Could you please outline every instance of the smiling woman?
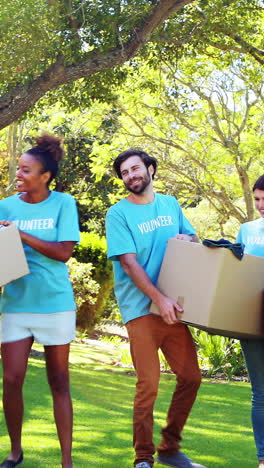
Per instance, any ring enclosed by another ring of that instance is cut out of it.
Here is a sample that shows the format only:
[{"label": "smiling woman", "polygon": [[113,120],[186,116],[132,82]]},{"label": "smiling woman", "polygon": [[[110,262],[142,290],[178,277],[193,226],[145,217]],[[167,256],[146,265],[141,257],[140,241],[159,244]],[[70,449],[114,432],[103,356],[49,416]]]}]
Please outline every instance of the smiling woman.
[{"label": "smiling woman", "polygon": [[17,172],[17,182],[16,186],[19,191],[25,192],[25,195],[21,196],[22,199],[27,198],[33,194],[33,193],[39,193],[40,184],[42,187],[44,192],[43,197],[47,189],[48,172],[42,172],[43,168],[41,163],[31,155],[26,153],[21,156],[19,160],[19,166]]},{"label": "smiling woman", "polygon": [[15,223],[18,227],[30,270],[29,274],[5,286],[0,304],[1,318],[1,347],[3,371],[3,402],[7,426],[11,442],[11,451],[0,467],[5,468],[15,467],[23,461],[23,453],[21,443],[21,436],[23,413],[23,403],[22,388],[27,366],[28,357],[34,340],[44,345],[48,378],[54,402],[54,412],[61,449],[63,468],[72,468],[71,448],[72,442],[72,409],[69,385],[68,359],[70,344],[75,335],[75,304],[72,288],[65,263],[71,256],[74,245],[79,239],[78,217],[75,202],[70,195],[49,190],[49,185],[58,172],[58,164],[63,155],[60,139],[50,135],[44,135],[36,140],[37,144],[20,157],[17,173],[17,188],[20,193],[0,201],[0,225]]},{"label": "smiling woman", "polygon": [[60,139],[46,134],[36,139],[37,145],[29,150],[20,157],[19,162],[18,169],[16,174],[17,178],[17,189],[22,192],[26,192],[20,197],[25,201],[33,203],[41,201],[46,198],[49,192],[48,188],[50,183],[56,176],[58,172],[59,162],[63,157],[64,153],[60,143]]}]

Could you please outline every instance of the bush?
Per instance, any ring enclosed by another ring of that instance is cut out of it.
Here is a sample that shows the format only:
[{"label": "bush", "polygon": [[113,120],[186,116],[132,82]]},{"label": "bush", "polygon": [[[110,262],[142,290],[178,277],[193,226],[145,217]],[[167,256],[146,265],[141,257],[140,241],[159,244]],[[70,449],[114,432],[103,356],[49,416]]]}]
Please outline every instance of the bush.
[{"label": "bush", "polygon": [[[90,272],[91,278],[98,284],[100,289],[94,302],[90,303],[88,298],[87,304],[78,307],[77,320],[77,325],[81,328],[91,331],[96,324],[104,317],[105,319],[111,312],[108,306],[108,302],[110,299],[113,286],[113,280],[112,265],[107,259],[107,253],[106,240],[93,233],[82,232],[80,244],[75,247],[73,255],[80,264],[92,264],[92,269],[90,266]],[[90,291],[87,289],[88,296]]]},{"label": "bush", "polygon": [[79,244],[75,246],[74,250],[73,255],[79,262],[86,263],[92,263],[96,270],[102,270],[106,268],[109,263],[107,260],[107,253],[106,239],[94,233],[81,232],[81,239]]},{"label": "bush", "polygon": [[230,380],[233,376],[244,375],[248,372],[247,371],[240,344],[238,340],[216,335],[211,335],[204,331],[189,327],[190,329],[196,344],[199,364],[202,369],[206,371],[208,376],[218,373],[224,373]]},{"label": "bush", "polygon": [[90,328],[90,324],[92,327],[93,319],[93,308],[97,301],[100,290],[100,286],[92,277],[92,273],[93,267],[91,263],[79,263],[75,258],[71,258],[67,264],[69,268],[69,273],[70,279],[72,283],[76,302],[77,306],[77,325],[82,328]]}]

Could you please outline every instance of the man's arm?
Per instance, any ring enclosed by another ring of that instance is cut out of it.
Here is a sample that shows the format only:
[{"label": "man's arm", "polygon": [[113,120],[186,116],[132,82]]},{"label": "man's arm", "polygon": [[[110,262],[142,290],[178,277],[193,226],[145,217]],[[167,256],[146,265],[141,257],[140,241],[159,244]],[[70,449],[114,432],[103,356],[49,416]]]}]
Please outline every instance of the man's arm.
[{"label": "man's arm", "polygon": [[157,305],[160,314],[164,321],[168,324],[172,324],[176,322],[180,317],[180,313],[184,311],[177,303],[175,300],[164,295],[156,288],[144,270],[138,262],[135,253],[126,253],[128,254],[119,255],[119,260],[123,268],[126,273],[133,281],[136,286]]}]

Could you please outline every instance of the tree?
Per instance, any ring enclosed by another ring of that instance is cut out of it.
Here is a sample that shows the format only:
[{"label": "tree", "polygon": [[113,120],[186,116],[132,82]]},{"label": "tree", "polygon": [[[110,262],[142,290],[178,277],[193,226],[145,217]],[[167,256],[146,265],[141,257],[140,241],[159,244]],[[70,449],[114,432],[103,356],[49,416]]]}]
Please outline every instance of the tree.
[{"label": "tree", "polygon": [[[248,75],[241,64],[235,62],[232,67],[222,70],[208,62],[207,58],[199,57],[199,70],[192,59],[183,60],[179,71],[170,68],[168,64],[163,64],[158,74],[147,67],[142,68],[140,79],[127,82],[125,90],[121,93],[116,108],[120,109],[120,127],[109,149],[94,145],[94,154],[95,172],[99,175],[109,166],[113,149],[117,153],[129,147],[142,147],[147,151],[156,156],[159,162],[159,172],[157,186],[159,190],[176,195],[185,208],[195,207],[196,216],[201,207],[203,222],[200,230],[208,230],[208,223],[212,225],[212,230],[216,231],[214,223],[218,225],[217,231],[223,236],[233,234],[239,224],[254,219],[254,209],[251,188],[253,182],[264,170],[263,156],[264,144],[263,130],[264,114],[263,107],[264,73],[258,75],[252,79],[252,67],[248,68]],[[209,207],[213,208],[207,223],[204,222]],[[230,226],[229,219],[236,227]]]},{"label": "tree", "polygon": [[65,151],[65,156],[60,165],[59,171],[55,181],[51,185],[52,189],[71,193],[75,198],[78,205],[81,231],[95,232],[101,236],[105,234],[105,221],[104,216],[111,203],[110,198],[115,189],[112,177],[105,173],[99,181],[95,184],[95,177],[90,168],[91,160],[90,155],[94,144],[110,144],[112,137],[116,130],[117,112],[109,110],[107,105],[96,102],[85,113],[77,110],[70,113],[64,108],[57,104],[52,107],[48,105],[42,107],[41,112],[35,111],[31,117],[19,122],[14,122],[8,127],[0,132],[0,199],[15,193],[15,174],[19,156],[28,149],[35,145],[35,137],[43,132],[54,133],[62,138]]},{"label": "tree", "polygon": [[[0,128],[3,128],[19,118],[44,96],[52,92],[53,99],[57,99],[55,92],[71,106],[85,106],[94,99],[113,99],[111,87],[115,88],[126,79],[127,74],[136,72],[138,63],[134,58],[140,54],[147,61],[157,63],[160,56],[179,57],[186,53],[197,54],[202,49],[210,54],[230,52],[240,58],[247,55],[262,65],[264,60],[262,25],[263,17],[263,6],[261,0],[91,0],[84,2],[80,0],[12,0],[3,0],[1,5],[0,22],[2,32],[0,54],[1,67],[0,78]],[[129,70],[121,66],[128,62],[132,65]]]},{"label": "tree", "polygon": [[12,195],[15,189],[15,178],[18,158],[22,153],[23,145],[28,133],[29,129],[25,127],[25,122],[18,123],[17,121],[11,124],[8,128],[1,132],[0,141],[0,162],[1,167],[0,186],[0,198]]}]

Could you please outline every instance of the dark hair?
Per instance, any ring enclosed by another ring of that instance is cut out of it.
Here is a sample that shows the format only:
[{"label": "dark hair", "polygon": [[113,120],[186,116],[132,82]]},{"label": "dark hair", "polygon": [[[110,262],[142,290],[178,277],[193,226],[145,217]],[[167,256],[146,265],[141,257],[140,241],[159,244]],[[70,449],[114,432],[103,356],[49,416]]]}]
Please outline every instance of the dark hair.
[{"label": "dark hair", "polygon": [[153,157],[150,156],[145,152],[141,150],[134,149],[130,149],[128,150],[123,152],[118,155],[113,164],[114,169],[117,175],[121,180],[123,178],[122,177],[120,169],[121,164],[130,157],[135,156],[139,156],[142,161],[146,167],[147,168],[151,165],[153,166],[154,170],[152,177],[153,180],[156,172],[157,164],[157,160]]},{"label": "dark hair", "polygon": [[61,145],[61,139],[53,135],[48,134],[44,134],[41,136],[36,138],[37,145],[26,151],[26,153],[31,155],[37,159],[43,166],[42,173],[51,172],[51,176],[47,183],[48,186],[51,181],[55,178],[58,172],[59,162],[63,157],[64,153],[63,149]]},{"label": "dark hair", "polygon": [[253,189],[253,193],[255,189],[263,190],[264,192],[264,175],[263,175],[259,177],[256,181],[254,185],[252,191]]}]

